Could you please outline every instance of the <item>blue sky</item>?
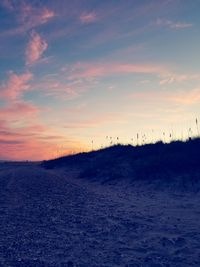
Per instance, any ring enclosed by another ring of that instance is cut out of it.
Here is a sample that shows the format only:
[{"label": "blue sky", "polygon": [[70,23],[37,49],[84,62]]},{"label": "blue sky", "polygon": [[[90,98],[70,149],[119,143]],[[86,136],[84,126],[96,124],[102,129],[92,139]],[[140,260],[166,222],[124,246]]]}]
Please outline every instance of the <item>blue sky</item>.
[{"label": "blue sky", "polygon": [[173,133],[173,138],[189,138],[189,127],[194,135],[198,134],[194,120],[200,116],[199,106],[200,102],[200,76],[199,69],[200,55],[199,51],[200,35],[199,1],[173,0],[155,0],[147,1],[125,0],[90,1],[86,0],[66,1],[26,1],[2,0],[0,4],[0,14],[1,18],[0,33],[0,159],[31,159],[36,160],[45,159],[68,153],[90,150],[93,142],[94,149],[115,143],[118,137],[122,143],[136,143],[136,136],[139,132],[140,143],[155,141],[161,139],[169,142],[169,136]]}]

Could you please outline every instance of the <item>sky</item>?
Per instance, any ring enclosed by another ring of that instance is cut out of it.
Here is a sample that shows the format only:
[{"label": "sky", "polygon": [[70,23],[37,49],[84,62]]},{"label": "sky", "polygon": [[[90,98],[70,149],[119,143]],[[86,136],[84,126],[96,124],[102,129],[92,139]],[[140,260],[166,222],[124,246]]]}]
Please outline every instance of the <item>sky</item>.
[{"label": "sky", "polygon": [[200,6],[200,0],[76,0],[72,1],[64,0],[0,0],[0,155],[0,159],[13,160],[37,160],[48,159],[68,154],[96,149],[118,143],[126,144],[130,143],[134,145],[162,140],[166,142],[172,139],[185,139],[198,134],[198,121],[200,117],[200,18],[199,14]]}]

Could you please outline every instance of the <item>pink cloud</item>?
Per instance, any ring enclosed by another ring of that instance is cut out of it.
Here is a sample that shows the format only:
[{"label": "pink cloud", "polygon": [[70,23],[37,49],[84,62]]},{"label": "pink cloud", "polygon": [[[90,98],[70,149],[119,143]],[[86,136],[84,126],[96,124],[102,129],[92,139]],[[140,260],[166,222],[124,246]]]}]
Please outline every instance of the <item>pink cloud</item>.
[{"label": "pink cloud", "polygon": [[95,22],[97,20],[97,16],[95,12],[85,13],[87,12],[83,13],[82,13],[80,17],[80,20],[82,24],[89,24]]},{"label": "pink cloud", "polygon": [[12,103],[12,105],[0,108],[0,116],[1,116],[8,119],[8,118],[13,117],[24,116],[29,116],[30,119],[30,115],[38,113],[40,110],[39,108],[30,103],[20,102],[15,102],[17,103]]},{"label": "pink cloud", "polygon": [[37,140],[28,140],[24,141],[23,139],[15,138],[17,137],[13,135],[13,137],[8,139],[0,139],[0,155],[2,159],[15,160],[28,160],[26,159],[33,160],[42,160],[52,158],[57,156],[59,156],[54,153],[57,151],[57,145],[54,143],[51,144]]},{"label": "pink cloud", "polygon": [[26,72],[20,75],[15,74],[14,72],[10,72],[9,75],[8,81],[0,86],[0,97],[3,98],[11,100],[15,100],[21,97],[21,95],[25,92],[30,89],[30,85],[29,83],[31,80],[33,76],[32,73],[28,72]]},{"label": "pink cloud", "polygon": [[51,10],[45,7],[44,8],[38,7],[38,8],[25,3],[24,2],[21,6],[21,10],[19,19],[22,24],[23,24],[25,28],[30,29],[46,23],[52,18],[55,16],[55,13]]},{"label": "pink cloud", "polygon": [[[37,124],[33,124],[29,126],[17,127],[13,127],[9,125],[3,121],[0,121],[0,159],[25,160],[42,160],[57,157],[62,155],[60,154],[69,154],[72,150],[77,151],[82,145],[78,141],[70,139],[66,139],[65,135],[56,134],[54,130],[47,127],[43,125]],[[48,133],[51,132],[51,134]]]},{"label": "pink cloud", "polygon": [[37,33],[33,31],[31,34],[31,37],[26,50],[26,64],[30,65],[35,63],[41,58],[43,53],[44,53],[48,46],[47,42]]},{"label": "pink cloud", "polygon": [[152,91],[152,90],[147,92],[143,91],[144,92],[136,92],[128,96],[128,97],[137,100],[135,101],[140,101],[140,103],[145,102],[160,103],[165,104],[163,103],[168,103],[185,106],[192,105],[200,103],[200,89],[198,88],[194,88],[194,89],[187,91],[183,90],[179,90],[171,92],[167,91]]},{"label": "pink cloud", "polygon": [[[11,119],[13,115],[13,114],[9,112],[9,113],[5,110],[1,110],[0,114],[4,114],[5,118],[0,125],[0,136],[1,140],[13,140],[20,141],[20,140],[25,142],[30,139],[30,137],[34,138],[48,130],[44,125],[40,124],[39,124],[34,121],[29,122],[30,126],[23,123],[20,127],[20,121],[17,120],[19,119],[16,119],[12,121]],[[19,112],[17,115],[20,116]],[[29,120],[30,120],[30,116],[29,115]]]},{"label": "pink cloud", "polygon": [[27,143],[30,139],[37,138],[37,136],[42,134],[47,130],[45,126],[38,122],[38,116],[37,118],[38,113],[41,109],[34,105],[30,103],[20,102],[14,102],[10,105],[0,108],[0,117],[4,119],[0,123],[0,154],[4,155],[9,151],[1,149],[6,145],[15,146],[20,144],[22,146]]},{"label": "pink cloud", "polygon": [[165,67],[148,64],[137,64],[115,63],[93,63],[95,64],[89,63],[90,64],[84,63],[79,63],[75,65],[74,65],[69,75],[69,79],[75,79],[79,78],[84,79],[90,79],[98,77],[110,75],[115,74],[127,74],[136,73],[151,74],[155,74],[162,75],[168,71],[164,68]]},{"label": "pink cloud", "polygon": [[45,24],[55,17],[55,15],[54,11],[49,9],[50,8],[42,7],[36,7],[26,3],[24,1],[20,1],[17,4],[11,1],[7,0],[4,1],[4,6],[9,10],[16,14],[17,22],[17,26],[11,29],[1,33],[1,36],[10,36],[18,34],[22,34],[41,25]]},{"label": "pink cloud", "polygon": [[48,22],[48,21],[54,17],[55,17],[55,13],[51,10],[45,7],[36,7],[32,6],[29,4],[24,3],[20,6],[19,10],[19,14],[18,18],[20,25],[18,29],[17,28],[18,32],[26,32],[26,31],[37,27]]},{"label": "pink cloud", "polygon": [[22,5],[19,6],[19,16],[18,18],[21,25],[21,30],[27,30],[32,29],[38,26],[46,23],[55,16],[55,13],[51,10],[45,7],[35,7],[29,4],[27,4],[23,2]]},{"label": "pink cloud", "polygon": [[83,145],[78,145],[74,143],[70,146],[65,147],[59,146],[55,143],[57,142],[51,143],[40,140],[35,140],[31,141],[31,140],[25,142],[21,141],[7,140],[8,141],[2,140],[1,139],[0,146],[0,155],[2,159],[15,160],[19,161],[20,160],[34,160],[38,161],[41,160],[45,160],[58,157],[80,151],[80,147],[83,147]]},{"label": "pink cloud", "polygon": [[[77,141],[72,138],[67,138],[65,133],[63,133],[59,130],[48,125],[41,123],[38,114],[42,109],[28,102],[12,101],[10,104],[8,101],[8,105],[0,108],[0,118],[4,118],[0,120],[0,158],[2,159],[23,160],[28,159],[35,160],[46,159],[56,157],[62,154],[67,154],[74,150],[80,149],[81,144]],[[63,147],[61,152],[60,146]]]},{"label": "pink cloud", "polygon": [[174,83],[178,83],[191,80],[200,80],[200,74],[182,74],[176,73],[170,70],[164,66],[153,64],[134,64],[115,62],[117,63],[99,63],[95,62],[93,63],[78,63],[66,68],[62,68],[62,71],[68,73],[68,79],[70,80],[83,79],[88,81],[92,81],[96,78],[111,75],[124,74],[149,74],[156,75],[160,80],[160,85],[170,84]]}]

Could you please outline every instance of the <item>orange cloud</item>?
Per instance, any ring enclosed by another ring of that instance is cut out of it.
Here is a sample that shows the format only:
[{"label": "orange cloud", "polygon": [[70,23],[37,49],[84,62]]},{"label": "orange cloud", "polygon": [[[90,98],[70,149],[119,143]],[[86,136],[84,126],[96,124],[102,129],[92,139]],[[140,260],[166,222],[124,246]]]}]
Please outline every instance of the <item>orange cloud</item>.
[{"label": "orange cloud", "polygon": [[45,50],[47,49],[48,45],[46,41],[37,33],[33,31],[31,34],[31,38],[28,44],[26,51],[26,64],[33,64],[37,62],[41,57]]},{"label": "orange cloud", "polygon": [[30,86],[29,82],[30,82],[33,76],[32,73],[28,72],[26,72],[20,75],[15,74],[14,72],[10,72],[9,75],[8,81],[0,86],[0,98],[3,98],[11,100],[15,100],[19,98],[25,91],[29,90]]}]

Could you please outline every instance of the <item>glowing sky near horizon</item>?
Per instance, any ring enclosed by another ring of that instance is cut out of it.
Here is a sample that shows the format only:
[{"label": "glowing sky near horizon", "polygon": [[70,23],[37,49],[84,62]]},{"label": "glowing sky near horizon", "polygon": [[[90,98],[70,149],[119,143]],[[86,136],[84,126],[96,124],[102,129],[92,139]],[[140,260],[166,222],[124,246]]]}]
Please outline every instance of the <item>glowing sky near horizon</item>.
[{"label": "glowing sky near horizon", "polygon": [[196,134],[195,118],[200,118],[200,18],[200,0],[170,0],[76,0],[72,1],[62,0],[29,1],[25,0],[0,0],[0,159],[25,160],[23,159],[36,160],[46,159],[75,151],[81,151],[108,145],[111,141],[116,142],[117,136],[122,143],[136,142],[137,132],[140,137],[145,134],[148,142],[161,138],[167,138],[172,132],[175,138],[187,137],[189,128]]}]

